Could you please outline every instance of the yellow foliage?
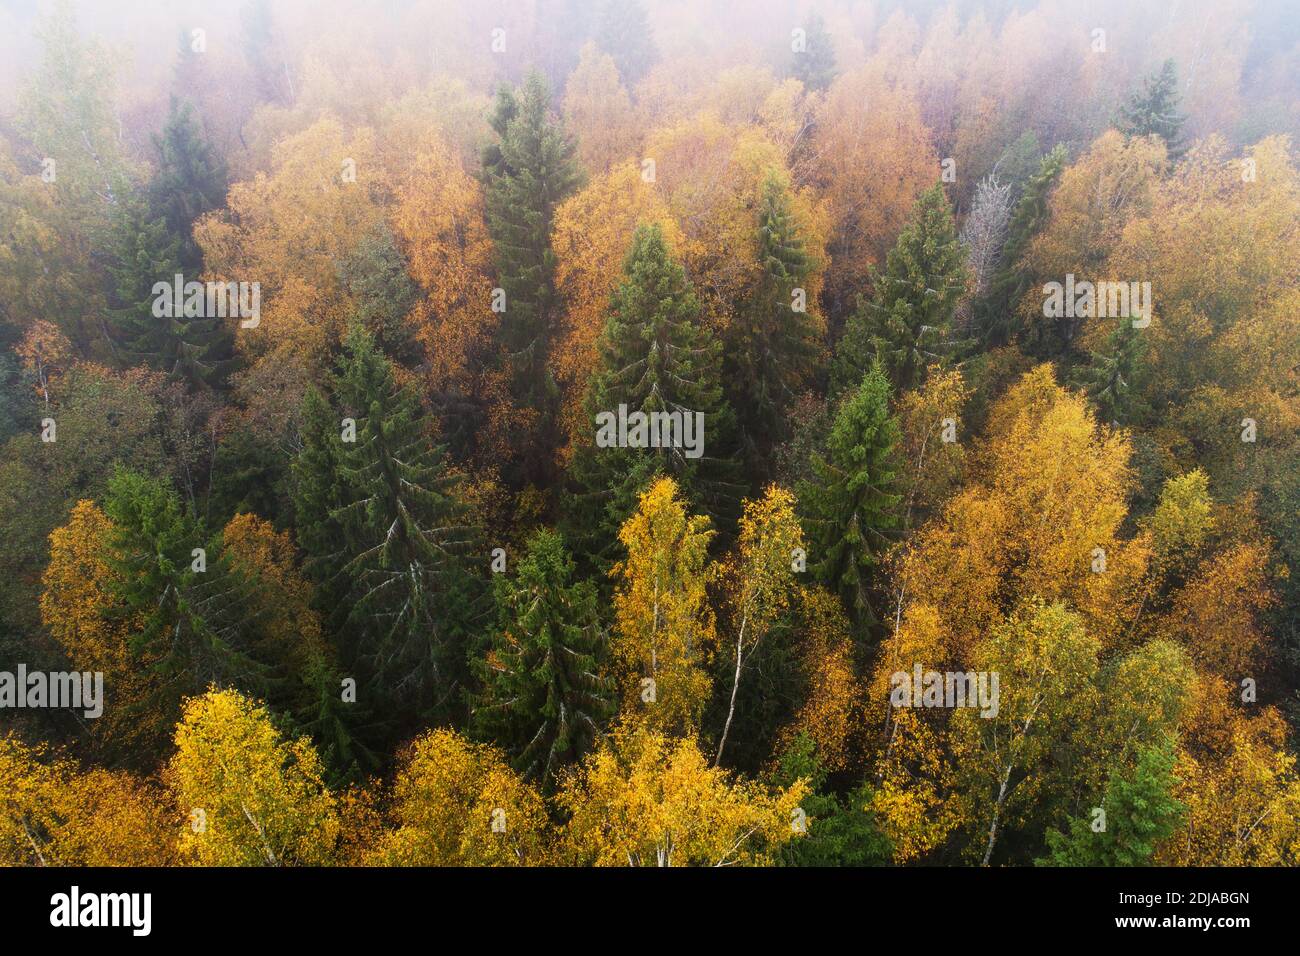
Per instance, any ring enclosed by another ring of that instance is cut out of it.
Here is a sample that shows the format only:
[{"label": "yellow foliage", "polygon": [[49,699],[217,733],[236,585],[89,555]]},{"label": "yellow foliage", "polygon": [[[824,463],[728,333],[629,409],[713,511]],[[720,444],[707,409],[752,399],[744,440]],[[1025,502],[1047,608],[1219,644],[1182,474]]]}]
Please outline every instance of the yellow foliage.
[{"label": "yellow foliage", "polygon": [[403,761],[395,783],[393,815],[397,824],[366,859],[369,864],[412,866],[502,866],[543,865],[549,862],[551,839],[545,806],[539,793],[509,768],[502,753],[490,746],[468,742],[452,730],[440,729],[428,732],[412,744]]},{"label": "yellow foliage", "polygon": [[760,785],[732,779],[726,772],[710,766],[692,739],[670,737],[643,726],[620,728],[566,777],[558,802],[572,815],[564,833],[564,853],[572,863],[601,866],[693,866],[770,865],[779,846],[799,836],[796,809],[808,790],[803,779],[785,790],[769,791]]},{"label": "yellow foliage", "polygon": [[175,734],[176,751],[166,770],[179,810],[190,819],[180,838],[182,856],[201,865],[219,866],[290,865],[323,865],[331,860],[340,830],[335,798],[324,785],[322,765],[308,738],[286,741],[274,727],[267,709],[234,690],[214,690],[188,700]]},{"label": "yellow foliage", "polygon": [[620,529],[619,538],[629,555],[610,572],[617,584],[614,599],[615,625],[610,648],[625,698],[624,710],[657,729],[679,732],[695,728],[713,687],[706,667],[716,645],[715,620],[707,599],[707,587],[715,572],[707,557],[708,544],[713,534],[707,516],[689,516],[675,481],[662,477],[641,495],[637,510]]}]

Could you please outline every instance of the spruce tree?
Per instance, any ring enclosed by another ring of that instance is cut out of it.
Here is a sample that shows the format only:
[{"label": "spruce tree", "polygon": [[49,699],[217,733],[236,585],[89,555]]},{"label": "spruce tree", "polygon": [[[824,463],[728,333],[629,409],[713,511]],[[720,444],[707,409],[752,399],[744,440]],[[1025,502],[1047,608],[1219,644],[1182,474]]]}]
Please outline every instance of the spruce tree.
[{"label": "spruce tree", "polygon": [[645,75],[659,58],[642,0],[604,0],[597,17],[595,39],[599,48],[613,58],[623,84],[631,88]]},{"label": "spruce tree", "polygon": [[[733,414],[720,385],[721,345],[700,322],[700,305],[681,265],[671,257],[658,225],[639,225],[624,264],[624,278],[612,297],[610,315],[599,345],[600,361],[591,381],[586,404],[593,439],[578,448],[572,468],[576,489],[569,503],[569,523],[584,555],[602,564],[617,548],[618,530],[635,509],[637,496],[655,475],[673,476],[692,504],[692,510],[709,513],[716,525],[734,521],[743,489],[738,483]],[[603,412],[617,416],[621,405],[630,413],[680,413],[684,417],[703,412],[702,451],[694,458],[685,447],[597,447],[595,417]]]},{"label": "spruce tree", "polygon": [[169,229],[163,216],[154,217],[142,201],[132,200],[124,203],[115,223],[111,269],[115,288],[114,303],[108,316],[116,350],[125,365],[144,363],[194,387],[217,387],[231,368],[232,335],[226,319],[186,315],[182,303],[173,303],[172,316],[156,316],[154,286],[158,282],[174,283],[176,274],[187,280],[181,261],[181,239]]},{"label": "spruce tree", "polygon": [[554,283],[555,259],[550,240],[555,208],[576,189],[582,178],[574,159],[575,146],[550,113],[550,94],[543,76],[532,71],[518,94],[500,91],[491,124],[501,139],[483,152],[488,226],[494,243],[497,272],[505,303],[498,332],[505,377],[521,425],[516,447],[519,458],[513,478],[544,485],[558,442],[556,427],[558,392],[548,362],[551,335],[560,309]]},{"label": "spruce tree", "polygon": [[1127,136],[1157,135],[1164,141],[1171,161],[1180,158],[1187,151],[1180,132],[1187,116],[1177,113],[1179,98],[1176,65],[1172,59],[1166,59],[1158,71],[1145,78],[1142,91],[1132,93],[1128,101],[1120,108],[1117,126]]},{"label": "spruce tree", "polygon": [[1066,153],[1064,146],[1058,145],[1042,158],[1036,171],[1027,181],[1011,217],[999,262],[985,294],[977,303],[975,309],[975,322],[986,344],[995,347],[1007,344],[1020,336],[1023,330],[1015,312],[1016,306],[1035,278],[1024,271],[1021,260],[1030,243],[1049,219],[1048,200],[1065,165]]},{"label": "spruce tree", "polygon": [[807,90],[824,90],[829,87],[836,74],[833,42],[819,13],[814,12],[809,15],[805,26],[802,49],[792,49],[789,74],[800,81]]},{"label": "spruce tree", "polygon": [[574,582],[574,563],[557,532],[544,529],[533,534],[513,578],[498,574],[494,585],[498,619],[486,652],[475,663],[484,687],[473,708],[477,730],[507,749],[517,769],[550,789],[562,767],[572,763],[592,748],[604,721],[613,713],[614,692],[603,672],[606,643],[600,620],[597,589],[592,581]]},{"label": "spruce tree", "polygon": [[957,345],[949,338],[953,317],[966,280],[965,250],[958,239],[949,202],[938,183],[917,200],[909,221],[887,256],[884,270],[873,275],[873,292],[869,301],[860,302],[837,348],[832,373],[833,393],[855,386],[878,357],[895,388],[901,392],[920,384],[929,365],[943,360]]},{"label": "spruce tree", "polygon": [[799,387],[809,381],[818,350],[817,333],[807,307],[806,289],[802,302],[796,301],[796,290],[802,289],[812,268],[784,186],[774,174],[765,181],[759,213],[758,258],[761,271],[757,285],[728,330],[724,365],[731,403],[737,409],[742,438],[752,474],[770,478],[770,450],[787,437],[786,415]]},{"label": "spruce tree", "polygon": [[897,423],[889,413],[890,384],[879,366],[873,366],[855,389],[847,393],[840,403],[824,452],[812,456],[813,480],[803,483],[797,492],[810,542],[808,567],[816,580],[838,595],[851,619],[860,626],[871,626],[877,621],[870,602],[870,578],[892,530],[898,526],[897,506],[902,497],[892,491],[895,481],[894,456],[900,435]]},{"label": "spruce tree", "polygon": [[1110,775],[1101,804],[1104,817],[1075,818],[1066,832],[1055,830],[1047,832],[1048,856],[1035,862],[1039,865],[1070,866],[1145,866],[1150,864],[1157,846],[1179,829],[1186,807],[1172,795],[1177,780],[1174,774],[1175,756],[1172,741],[1164,740],[1140,749],[1134,768]]},{"label": "spruce tree", "polygon": [[115,347],[126,364],[145,363],[195,387],[219,387],[233,364],[233,330],[228,321],[216,317],[186,316],[178,303],[173,303],[176,315],[155,317],[153,286],[158,282],[172,283],[177,274],[189,281],[202,273],[202,253],[193,237],[193,224],[199,217],[224,203],[226,183],[224,168],[203,137],[189,105],[173,98],[162,135],[153,137],[159,165],[143,196],[124,201],[114,224],[111,270],[115,288],[115,305],[109,312]]},{"label": "spruce tree", "polygon": [[444,465],[442,449],[432,443],[423,426],[418,400],[408,388],[397,384],[390,363],[363,329],[354,325],[345,342],[344,353],[333,382],[332,413],[317,396],[309,398],[303,448],[296,470],[299,526],[320,521],[322,527],[302,536],[311,557],[308,568],[323,583],[322,597],[341,595],[331,622],[341,635],[341,664],[359,674],[360,693],[370,701],[382,700],[388,713],[400,722],[447,711],[463,671],[465,633],[474,609],[474,585],[464,561],[472,539],[458,494],[459,481]]},{"label": "spruce tree", "polygon": [[223,551],[219,535],[208,539],[199,523],[184,512],[178,495],[161,481],[121,469],[109,480],[104,511],[114,524],[106,561],[117,571],[119,612],[128,620],[140,623],[130,648],[133,658],[153,676],[151,699],[139,702],[141,719],[173,718],[184,695],[200,693],[210,684],[233,684],[265,698],[271,668],[253,658],[257,622],[249,611],[253,583],[233,569]]},{"label": "spruce tree", "polygon": [[152,139],[158,158],[158,168],[148,187],[151,215],[162,217],[171,236],[178,241],[180,263],[187,273],[199,274],[203,266],[202,252],[193,238],[193,225],[200,217],[224,204],[227,184],[225,167],[204,136],[190,104],[172,97],[168,117],[161,135]]},{"label": "spruce tree", "polygon": [[1105,349],[1100,352],[1091,352],[1088,364],[1074,368],[1071,384],[1084,390],[1096,405],[1099,418],[1105,423],[1132,424],[1143,410],[1140,399],[1146,344],[1139,329],[1134,328],[1130,320],[1126,318],[1120,320],[1108,337]]}]

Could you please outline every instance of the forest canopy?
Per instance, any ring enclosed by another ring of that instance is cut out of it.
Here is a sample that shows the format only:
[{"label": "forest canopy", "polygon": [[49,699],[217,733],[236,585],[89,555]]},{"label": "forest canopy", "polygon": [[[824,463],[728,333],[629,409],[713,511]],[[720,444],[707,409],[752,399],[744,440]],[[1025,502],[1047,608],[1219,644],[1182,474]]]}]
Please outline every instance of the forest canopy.
[{"label": "forest canopy", "polygon": [[1300,18],[1283,0],[1161,2],[769,0],[747,5],[660,0],[417,0],[401,4],[251,0],[194,11],[55,0],[0,9],[0,802],[0,862],[7,865],[426,866],[1297,865],[1300,857],[1300,270]]}]

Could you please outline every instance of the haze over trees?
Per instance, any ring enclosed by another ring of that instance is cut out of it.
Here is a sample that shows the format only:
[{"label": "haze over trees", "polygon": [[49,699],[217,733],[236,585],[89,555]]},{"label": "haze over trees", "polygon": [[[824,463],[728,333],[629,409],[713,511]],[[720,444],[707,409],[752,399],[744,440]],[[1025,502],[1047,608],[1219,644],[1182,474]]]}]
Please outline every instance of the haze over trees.
[{"label": "haze over trees", "polygon": [[[765,0],[749,5],[648,0],[460,4],[419,0],[366,16],[345,0],[247,0],[194,25],[161,11],[122,25],[91,2],[0,12],[0,774],[0,862],[11,865],[1051,865],[1294,865],[1300,862],[1300,372],[1300,77],[1296,13],[1283,3],[1146,2],[932,3]],[[15,704],[12,681],[19,672],[102,674],[103,711]]]}]

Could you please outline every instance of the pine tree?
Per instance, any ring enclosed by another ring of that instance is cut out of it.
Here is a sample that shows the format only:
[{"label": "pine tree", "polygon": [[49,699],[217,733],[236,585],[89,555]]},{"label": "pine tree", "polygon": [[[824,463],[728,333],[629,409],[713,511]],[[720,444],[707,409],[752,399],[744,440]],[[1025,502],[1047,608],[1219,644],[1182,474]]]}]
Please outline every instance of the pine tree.
[{"label": "pine tree", "polygon": [[1036,173],[1029,178],[1012,214],[999,262],[985,294],[976,304],[975,321],[986,344],[994,347],[1006,344],[1019,337],[1023,330],[1015,312],[1016,306],[1035,278],[1025,273],[1020,260],[1049,217],[1048,199],[1065,165],[1066,154],[1064,146],[1059,145],[1042,158]]},{"label": "pine tree", "polygon": [[1145,78],[1142,92],[1132,92],[1127,103],[1120,108],[1117,126],[1127,136],[1159,136],[1165,143],[1170,160],[1178,160],[1187,151],[1180,132],[1187,116],[1177,113],[1179,98],[1176,65],[1172,59],[1166,59],[1159,71]]},{"label": "pine tree", "polygon": [[158,156],[158,168],[148,188],[151,216],[162,217],[171,236],[179,242],[179,259],[185,272],[197,274],[202,270],[202,252],[193,238],[193,225],[203,215],[224,205],[227,184],[225,167],[202,133],[191,105],[172,97],[168,117],[161,135],[152,139]]},{"label": "pine tree", "polygon": [[623,84],[631,88],[645,75],[659,58],[644,6],[639,0],[605,0],[598,15],[595,38],[600,49],[612,57],[617,67]]},{"label": "pine tree", "polygon": [[807,90],[824,90],[829,87],[836,74],[833,42],[819,13],[813,12],[808,18],[803,39],[803,49],[792,49],[789,74],[800,81]]},{"label": "pine tree", "polygon": [[1090,352],[1089,364],[1074,368],[1072,384],[1084,390],[1097,406],[1099,419],[1106,423],[1131,424],[1143,411],[1140,400],[1146,345],[1141,332],[1126,318],[1120,320],[1108,337],[1105,352]]},{"label": "pine tree", "polygon": [[474,609],[473,584],[462,559],[472,540],[457,493],[460,482],[444,466],[442,450],[425,435],[417,399],[408,388],[397,385],[390,365],[367,332],[355,325],[346,339],[339,370],[334,377],[332,415],[318,398],[309,399],[307,432],[296,470],[299,526],[324,520],[321,528],[302,536],[311,557],[308,568],[323,583],[322,596],[343,595],[332,623],[342,633],[341,664],[360,673],[360,693],[370,701],[381,700],[394,718],[409,720],[448,706],[462,674],[465,632]]},{"label": "pine tree", "polygon": [[580,185],[582,175],[574,160],[575,146],[550,114],[550,94],[543,76],[532,71],[519,92],[500,91],[491,124],[501,141],[483,151],[488,225],[494,243],[498,277],[505,299],[499,335],[507,384],[519,413],[520,434],[516,443],[520,461],[514,477],[544,485],[558,442],[556,423],[558,392],[547,359],[559,305],[554,283],[555,259],[550,240],[555,208]]},{"label": "pine tree", "polygon": [[[1141,749],[1135,766],[1130,770],[1113,773],[1108,781],[1101,805],[1104,816],[1072,820],[1068,832],[1054,830],[1047,833],[1048,857],[1036,861],[1038,865],[1073,866],[1149,866],[1156,848],[1180,828],[1186,807],[1173,796],[1175,756],[1172,741],[1165,740]],[[1093,830],[1098,822],[1105,828]]]},{"label": "pine tree", "polygon": [[870,599],[870,576],[891,530],[898,526],[897,506],[902,497],[891,492],[895,480],[894,451],[901,434],[888,409],[890,386],[882,370],[874,365],[857,388],[843,397],[823,453],[813,455],[813,479],[799,487],[798,494],[808,529],[810,568],[815,578],[839,596],[854,623],[869,626],[876,622]]},{"label": "pine tree", "polygon": [[949,338],[955,308],[963,291],[966,275],[965,250],[959,242],[949,204],[941,185],[937,184],[918,198],[910,219],[887,256],[884,270],[874,275],[872,299],[858,305],[837,348],[832,373],[833,392],[855,387],[877,356],[897,391],[904,391],[921,383],[928,365],[941,361],[956,345]]},{"label": "pine tree", "polygon": [[[672,258],[657,224],[638,226],[624,265],[624,279],[612,297],[610,317],[600,343],[600,361],[590,386],[586,405],[594,440],[578,448],[572,470],[577,492],[570,500],[570,523],[588,556],[603,564],[617,546],[618,530],[635,509],[638,495],[655,475],[673,476],[694,508],[705,510],[716,522],[737,516],[741,491],[734,454],[734,417],[720,386],[721,346],[699,319],[701,307],[681,265]],[[621,405],[629,412],[679,413],[684,417],[703,412],[702,452],[693,458],[686,447],[598,447],[594,439],[597,414],[618,414]]]},{"label": "pine tree", "polygon": [[744,446],[751,465],[751,473],[770,478],[770,450],[787,437],[786,414],[800,387],[809,381],[818,349],[817,332],[805,304],[794,299],[813,268],[792,213],[784,185],[774,174],[765,181],[759,215],[758,256],[761,272],[756,288],[728,330],[725,367],[732,405],[737,409]]},{"label": "pine tree", "polygon": [[599,736],[602,723],[613,711],[614,692],[603,672],[606,640],[600,621],[597,590],[591,581],[574,582],[574,564],[557,532],[542,529],[531,538],[513,579],[500,574],[494,585],[499,624],[491,636],[488,651],[476,664],[484,686],[473,712],[479,730],[510,752],[517,770],[540,781],[544,788],[552,787],[560,770],[590,750]]}]

